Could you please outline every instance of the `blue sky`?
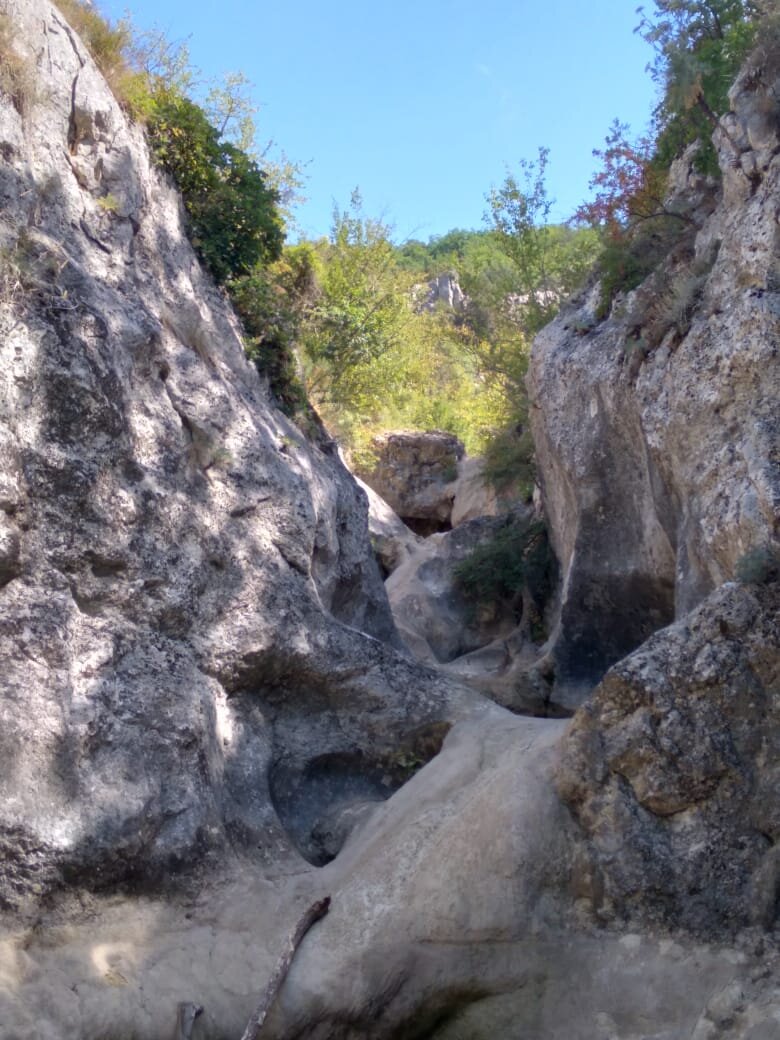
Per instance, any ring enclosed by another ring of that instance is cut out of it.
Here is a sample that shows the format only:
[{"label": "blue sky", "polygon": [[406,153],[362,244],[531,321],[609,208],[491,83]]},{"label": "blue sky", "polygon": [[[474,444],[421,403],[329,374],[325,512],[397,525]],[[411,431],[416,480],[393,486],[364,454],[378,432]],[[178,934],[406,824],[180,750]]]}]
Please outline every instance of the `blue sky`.
[{"label": "blue sky", "polygon": [[271,139],[293,159],[306,164],[306,202],[296,213],[301,231],[309,237],[327,233],[334,201],[344,208],[354,187],[359,186],[368,215],[381,217],[394,226],[396,239],[426,238],[454,227],[481,227],[487,189],[502,181],[506,165],[516,169],[518,159],[535,157],[540,144],[549,147],[548,193],[558,201],[553,216],[564,220],[585,197],[595,161],[592,156],[616,116],[639,132],[646,127],[655,94],[645,68],[651,52],[633,32],[637,19],[634,0],[441,0],[437,3],[289,0],[253,3],[236,0],[99,0],[99,7],[112,19],[128,12],[139,28],[161,27],[172,39],[187,39],[193,62],[209,78],[240,69],[253,81],[262,141]]}]

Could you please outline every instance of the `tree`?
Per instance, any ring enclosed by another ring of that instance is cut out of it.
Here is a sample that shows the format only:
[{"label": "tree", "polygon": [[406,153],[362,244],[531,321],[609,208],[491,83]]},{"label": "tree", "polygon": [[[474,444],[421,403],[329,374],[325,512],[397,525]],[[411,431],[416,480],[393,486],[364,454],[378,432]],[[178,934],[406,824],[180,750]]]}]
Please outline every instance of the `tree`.
[{"label": "tree", "polygon": [[512,263],[516,282],[515,295],[520,306],[514,308],[516,321],[526,336],[532,336],[549,321],[556,311],[560,301],[557,287],[553,283],[548,270],[549,246],[548,217],[554,201],[547,196],[545,176],[549,155],[549,149],[539,147],[537,161],[520,160],[521,178],[508,171],[500,187],[491,189],[486,198],[489,206],[486,219],[494,232],[501,249]]},{"label": "tree", "polygon": [[156,161],[173,175],[182,194],[191,224],[190,232],[193,243],[219,282],[249,272],[257,264],[269,264],[280,255],[284,236],[283,224],[276,205],[277,195],[267,184],[264,173],[249,155],[238,147],[222,140],[219,130],[212,125],[203,109],[178,91],[159,86],[154,95],[154,106],[148,118],[150,140]]},{"label": "tree", "polygon": [[367,366],[396,345],[403,334],[411,313],[409,298],[410,280],[400,269],[387,225],[364,216],[359,191],[354,191],[348,208],[342,211],[335,209],[329,242],[321,244],[322,268],[318,299],[306,318],[301,336],[307,385],[315,398],[321,402],[353,406],[368,395],[382,392],[378,387],[372,390],[361,377]]},{"label": "tree", "polygon": [[710,141],[711,133],[720,116],[728,110],[728,91],[745,56],[753,45],[764,5],[750,0],[655,0],[654,11],[649,16],[643,7],[638,8],[640,22],[636,30],[654,49],[654,59],[650,66],[651,75],[662,90],[662,96],[654,114],[655,128],[654,163],[664,169],[695,139],[703,143],[697,161],[703,172],[718,174],[716,155]]},{"label": "tree", "polygon": [[667,173],[653,160],[653,143],[648,136],[632,141],[628,137],[630,127],[615,120],[611,127],[603,150],[594,150],[592,155],[601,161],[601,167],[591,180],[589,188],[596,193],[590,201],[581,205],[574,215],[574,220],[605,230],[612,239],[618,237],[630,225],[659,216],[680,216],[665,203]]}]

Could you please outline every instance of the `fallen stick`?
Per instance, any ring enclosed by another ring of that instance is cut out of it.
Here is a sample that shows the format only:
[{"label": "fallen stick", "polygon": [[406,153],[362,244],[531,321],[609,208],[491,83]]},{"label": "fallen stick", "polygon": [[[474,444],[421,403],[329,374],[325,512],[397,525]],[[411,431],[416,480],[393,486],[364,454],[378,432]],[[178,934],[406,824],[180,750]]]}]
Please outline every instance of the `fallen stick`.
[{"label": "fallen stick", "polygon": [[241,1040],[256,1040],[268,1012],[289,971],[297,949],[310,928],[329,912],[331,900],[329,896],[311,905],[301,918],[289,939],[286,947],[271,976],[261,999],[250,1019],[242,1035]]}]

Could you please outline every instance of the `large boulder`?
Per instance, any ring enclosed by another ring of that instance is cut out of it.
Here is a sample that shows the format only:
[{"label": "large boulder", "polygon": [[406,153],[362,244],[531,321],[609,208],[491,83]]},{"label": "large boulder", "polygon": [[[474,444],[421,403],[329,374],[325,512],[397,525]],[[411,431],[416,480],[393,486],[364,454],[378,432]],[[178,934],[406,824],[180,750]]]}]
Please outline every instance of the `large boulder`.
[{"label": "large boulder", "polygon": [[506,523],[506,519],[481,518],[462,525],[454,530],[432,535],[422,541],[386,581],[386,590],[399,632],[406,643],[419,658],[428,663],[447,662],[509,635],[517,625],[518,613],[507,604],[476,605],[465,596],[456,581],[456,569],[481,544],[495,535]]},{"label": "large boulder", "polygon": [[500,494],[485,477],[484,461],[481,457],[465,456],[459,462],[457,479],[455,485],[450,520],[453,527],[481,517],[496,516],[506,511],[508,496]]},{"label": "large boulder", "polygon": [[361,479],[384,499],[401,519],[418,534],[424,535],[449,529],[459,462],[463,457],[465,450],[458,438],[451,434],[438,431],[419,432],[413,431],[393,431],[376,436],[371,444],[375,460],[370,470],[359,469]]},{"label": "large boulder", "polygon": [[617,298],[607,321],[597,316],[599,285],[588,290],[535,339],[528,376],[532,425],[547,514],[563,575],[562,607],[555,656],[555,701],[572,707],[583,700],[608,667],[676,617],[682,617],[724,581],[733,578],[741,557],[776,540],[780,526],[780,411],[780,284],[778,274],[780,168],[777,97],[771,82],[746,73],[731,92],[734,112],[724,121],[728,132],[716,135],[723,173],[722,194],[716,198],[693,170],[676,168],[674,181],[700,230],[688,231],[655,273],[627,298]]},{"label": "large boulder", "polygon": [[652,637],[637,651],[611,669],[589,703],[579,710],[564,742],[557,774],[558,788],[587,837],[578,890],[597,916],[630,924],[678,927],[712,938],[754,925],[773,930],[780,922],[780,582],[765,585],[725,584],[687,617]]},{"label": "large boulder", "polygon": [[414,553],[416,552],[422,541],[421,537],[415,534],[374,490],[358,478],[355,479],[368,498],[368,522],[371,544],[383,575],[389,575]]}]

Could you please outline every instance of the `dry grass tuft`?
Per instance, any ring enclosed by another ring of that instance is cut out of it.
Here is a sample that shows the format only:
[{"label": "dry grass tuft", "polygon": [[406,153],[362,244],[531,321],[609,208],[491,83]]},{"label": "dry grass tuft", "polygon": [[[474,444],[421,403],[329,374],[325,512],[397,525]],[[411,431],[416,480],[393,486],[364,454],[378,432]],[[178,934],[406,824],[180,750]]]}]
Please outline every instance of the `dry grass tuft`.
[{"label": "dry grass tuft", "polygon": [[11,17],[6,14],[0,14],[0,94],[10,98],[16,109],[23,118],[29,114],[38,97],[38,87],[35,73],[27,60],[16,50],[14,27]]}]

